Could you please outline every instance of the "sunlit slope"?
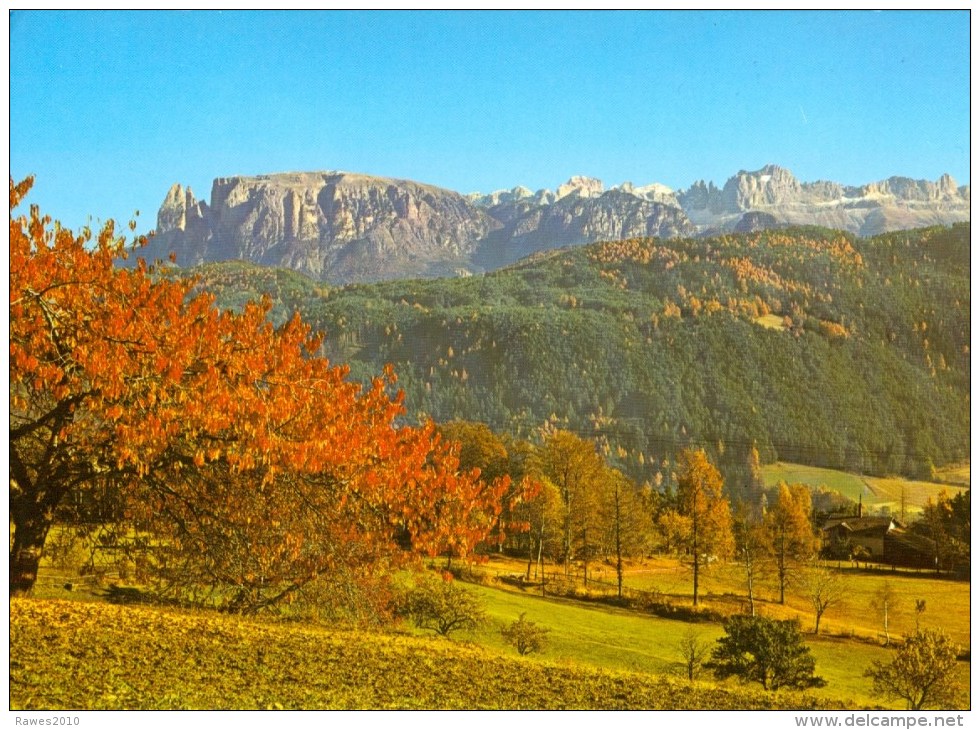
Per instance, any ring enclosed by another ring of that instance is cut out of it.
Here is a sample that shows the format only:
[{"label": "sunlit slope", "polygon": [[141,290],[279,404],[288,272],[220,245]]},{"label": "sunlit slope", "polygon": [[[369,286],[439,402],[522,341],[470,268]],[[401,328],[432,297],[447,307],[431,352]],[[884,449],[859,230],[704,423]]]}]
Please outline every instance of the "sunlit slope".
[{"label": "sunlit slope", "polygon": [[822,487],[832,491],[836,491],[855,502],[861,501],[865,506],[877,508],[887,507],[892,515],[900,515],[904,504],[907,515],[912,515],[920,511],[931,498],[934,502],[940,493],[945,492],[951,497],[969,488],[969,465],[961,466],[947,473],[961,482],[960,484],[908,479],[900,477],[872,477],[798,464],[779,462],[762,467],[762,474],[767,486],[773,486],[782,481],[789,483],[803,483],[815,489]]},{"label": "sunlit slope", "polygon": [[684,709],[709,708],[742,709],[829,707],[824,701],[796,694],[720,688],[651,675],[596,670],[572,665],[561,666],[505,656],[474,646],[442,640],[367,632],[331,631],[294,625],[267,624],[221,615],[194,614],[100,604],[14,599],[10,609],[10,704],[13,709],[241,709],[274,708],[338,709]]}]

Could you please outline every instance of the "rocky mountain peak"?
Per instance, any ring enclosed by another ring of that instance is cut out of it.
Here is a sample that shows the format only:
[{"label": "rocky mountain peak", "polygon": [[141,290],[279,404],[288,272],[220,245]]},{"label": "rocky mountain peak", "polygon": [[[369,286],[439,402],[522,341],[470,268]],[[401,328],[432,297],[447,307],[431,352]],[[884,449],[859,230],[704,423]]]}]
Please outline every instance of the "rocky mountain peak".
[{"label": "rocky mountain peak", "polygon": [[957,194],[958,190],[958,186],[952,176],[945,172],[938,180],[937,185],[941,194],[945,196],[953,196]]},{"label": "rocky mountain peak", "polygon": [[654,183],[643,186],[636,186],[631,182],[627,181],[611,189],[616,190],[620,190],[642,199],[651,201],[680,208],[681,206],[674,191],[668,186],[658,183]]},{"label": "rocky mountain peak", "polygon": [[604,189],[602,181],[595,178],[584,176],[572,176],[567,182],[559,186],[556,192],[556,198],[560,200],[570,195],[585,198],[597,197],[602,194]]},{"label": "rocky mountain peak", "polygon": [[465,196],[467,200],[477,205],[484,207],[492,207],[504,203],[508,203],[535,198],[535,193],[523,186],[517,186],[509,190],[499,190],[488,194],[474,193]]},{"label": "rocky mountain peak", "polygon": [[165,197],[157,216],[157,232],[160,233],[172,230],[183,230],[185,226],[186,206],[186,200],[183,188],[179,183],[175,183],[169,190]]},{"label": "rocky mountain peak", "polygon": [[184,191],[178,183],[167,192],[158,215],[157,235],[147,256],[161,258],[175,252],[179,265],[193,265],[207,261],[239,259],[296,269],[314,277],[344,282],[453,272],[496,224],[486,213],[470,204],[458,193],[413,182],[333,171],[216,178],[213,182],[210,207],[196,201],[190,190]]},{"label": "rocky mountain peak", "polygon": [[[676,196],[688,216],[702,232],[739,229],[747,226],[768,226],[773,220],[778,225],[816,225],[848,231],[861,235],[874,235],[882,232],[969,220],[969,188],[958,188],[950,175],[944,175],[936,182],[898,177],[854,187],[828,181],[802,183],[787,169],[770,164],[756,171],[740,171],[729,179],[722,190],[700,181]],[[767,216],[755,216],[741,223],[747,212],[764,212]]]},{"label": "rocky mountain peak", "polygon": [[179,183],[175,183],[168,192],[158,213],[157,220],[157,234],[164,233],[171,231],[183,231],[187,229],[189,222],[193,222],[204,217],[203,205],[197,201],[189,185],[185,191]]},{"label": "rocky mountain peak", "polygon": [[727,181],[722,192],[726,210],[733,212],[755,208],[762,206],[777,205],[800,196],[801,186],[792,173],[776,165],[770,164],[755,172],[741,171]]}]

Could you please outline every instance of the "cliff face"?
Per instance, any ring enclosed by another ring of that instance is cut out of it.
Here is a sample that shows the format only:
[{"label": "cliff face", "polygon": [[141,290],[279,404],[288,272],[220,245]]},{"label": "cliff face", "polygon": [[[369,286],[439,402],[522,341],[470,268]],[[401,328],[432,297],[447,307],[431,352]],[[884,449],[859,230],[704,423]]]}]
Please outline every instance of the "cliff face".
[{"label": "cliff face", "polygon": [[849,231],[864,236],[874,235],[891,230],[938,225],[969,220],[969,187],[957,187],[950,175],[944,175],[936,182],[897,177],[857,187],[826,181],[801,183],[789,171],[774,165],[752,172],[741,171],[729,179],[721,190],[700,181],[678,195],[678,200],[689,217],[702,232],[710,230],[734,230],[747,212],[766,213],[779,225],[817,225]]},{"label": "cliff face", "polygon": [[410,181],[339,172],[289,173],[251,177],[218,178],[213,182],[210,204],[196,200],[192,191],[175,184],[166,195],[158,215],[156,235],[143,256],[163,259],[173,252],[180,266],[233,259],[290,268],[333,283],[464,274],[503,266],[538,251],[596,241],[650,236],[663,238],[797,225],[817,225],[868,235],[894,230],[969,220],[969,187],[960,187],[947,175],[934,182],[895,177],[855,188],[828,181],[801,183],[787,170],[771,164],[755,172],[740,171],[720,187],[701,181],[679,192],[656,183],[640,187],[628,182],[607,190],[598,179],[576,176],[553,191],[522,188],[465,196],[452,191]]},{"label": "cliff face", "polygon": [[198,202],[178,184],[170,189],[160,209],[156,234],[145,255],[150,258],[163,258],[174,252],[179,266],[190,266],[209,261],[239,259],[295,269],[314,277],[336,283],[461,274],[509,263],[538,250],[611,238],[689,234],[696,232],[680,209],[616,190],[601,193],[601,181],[575,177],[559,190],[563,197],[520,189],[472,200],[450,191],[409,181],[330,172],[220,178],[213,182],[210,206]]},{"label": "cliff face", "polygon": [[251,177],[218,178],[213,183],[210,207],[201,206],[200,225],[190,215],[190,193],[182,196],[179,184],[170,190],[159,213],[157,232],[152,244],[154,251],[175,251],[179,265],[192,265],[206,261],[240,259],[295,269],[315,277],[339,282],[449,273],[472,253],[477,243],[498,224],[484,211],[472,205],[457,193],[407,181],[339,173],[300,173]]}]

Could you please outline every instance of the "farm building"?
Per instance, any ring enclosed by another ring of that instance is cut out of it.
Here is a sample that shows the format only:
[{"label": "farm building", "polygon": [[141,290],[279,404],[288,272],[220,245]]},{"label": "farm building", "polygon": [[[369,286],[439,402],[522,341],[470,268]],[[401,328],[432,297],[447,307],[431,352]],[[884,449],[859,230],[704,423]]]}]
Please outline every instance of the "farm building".
[{"label": "farm building", "polygon": [[864,547],[875,560],[882,560],[885,554],[885,536],[898,528],[898,523],[890,517],[840,517],[829,519],[823,526],[822,533],[825,544],[844,543],[850,544],[851,548]]},{"label": "farm building", "polygon": [[936,568],[936,553],[934,541],[926,537],[901,529],[897,529],[885,534],[885,562],[894,565],[919,568]]},{"label": "farm building", "polygon": [[823,547],[839,549],[844,545],[849,553],[860,547],[867,551],[871,560],[897,566],[925,568],[935,567],[935,547],[933,541],[925,537],[907,531],[902,524],[890,517],[871,517],[856,516],[829,518],[821,529]]}]

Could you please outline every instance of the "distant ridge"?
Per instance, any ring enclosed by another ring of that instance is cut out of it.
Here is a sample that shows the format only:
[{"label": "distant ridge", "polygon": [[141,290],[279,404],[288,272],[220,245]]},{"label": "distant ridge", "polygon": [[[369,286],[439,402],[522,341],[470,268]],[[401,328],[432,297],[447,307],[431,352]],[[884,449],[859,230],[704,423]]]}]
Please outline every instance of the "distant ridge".
[{"label": "distant ridge", "polygon": [[794,225],[816,225],[868,236],[888,231],[969,221],[970,191],[946,174],[935,182],[898,177],[857,187],[831,182],[800,183],[788,170],[769,164],[756,172],[739,171],[720,188],[700,180],[686,190],[674,191],[659,183],[637,186],[627,182],[607,189],[599,179],[577,176],[555,189],[534,191],[519,186],[502,192],[465,194],[412,181],[338,171],[298,172],[217,178],[213,181],[210,203],[198,200],[190,189],[175,183],[166,195],[158,213],[156,234],[144,255],[163,259],[173,252],[179,266],[238,259],[297,270],[318,279],[339,283],[414,277],[458,276],[498,268],[538,251],[597,241],[643,237],[669,238]]}]

